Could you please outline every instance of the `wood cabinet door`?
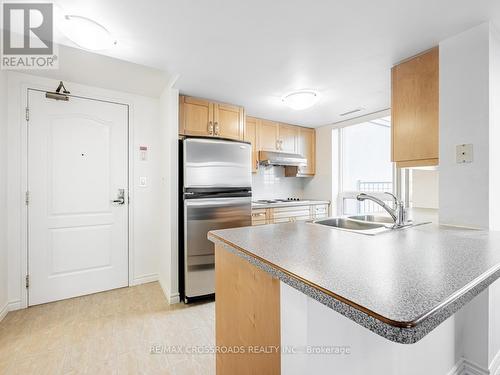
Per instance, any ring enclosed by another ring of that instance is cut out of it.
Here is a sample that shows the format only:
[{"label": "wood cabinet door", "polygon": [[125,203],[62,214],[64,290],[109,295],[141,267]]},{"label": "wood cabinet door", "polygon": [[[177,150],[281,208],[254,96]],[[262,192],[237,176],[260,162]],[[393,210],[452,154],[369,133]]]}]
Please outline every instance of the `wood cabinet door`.
[{"label": "wood cabinet door", "polygon": [[315,129],[305,128],[299,128],[298,143],[298,153],[306,158],[308,163],[306,167],[299,167],[299,174],[308,175],[315,175],[315,165],[316,161],[315,154]]},{"label": "wood cabinet door", "polygon": [[278,151],[278,129],[279,125],[275,122],[266,120],[261,120],[258,129],[258,144],[259,150],[270,151]]},{"label": "wood cabinet door", "polygon": [[180,96],[180,127],[179,132],[184,135],[203,136],[213,135],[213,116],[214,108],[213,103],[207,100],[184,96]]},{"label": "wood cabinet door", "polygon": [[439,156],[439,49],[435,48],[430,51],[398,65],[392,68],[392,160],[396,162],[403,162],[405,166],[411,166],[412,162],[421,165],[426,163],[430,165],[436,164]]},{"label": "wood cabinet door", "polygon": [[253,374],[272,375],[281,375],[281,350],[274,350],[266,352],[249,351],[248,348],[280,348],[281,341],[280,316],[280,281],[269,274],[236,255],[229,252],[223,247],[217,243],[215,253],[215,280],[217,296],[215,324],[216,330],[215,336],[216,346],[223,348],[245,348],[240,353],[235,352],[217,351],[216,358],[216,375],[249,375]]},{"label": "wood cabinet door", "polygon": [[257,134],[258,124],[260,121],[259,119],[251,117],[246,117],[244,135],[244,141],[252,143],[252,171],[253,173],[257,172],[258,166],[258,153]]},{"label": "wood cabinet door", "polygon": [[237,140],[243,140],[244,136],[244,110],[242,107],[226,104],[214,104],[214,135],[219,137]]},{"label": "wood cabinet door", "polygon": [[299,127],[291,125],[285,124],[279,124],[279,129],[278,138],[280,145],[280,151],[288,153],[298,153],[298,145]]}]

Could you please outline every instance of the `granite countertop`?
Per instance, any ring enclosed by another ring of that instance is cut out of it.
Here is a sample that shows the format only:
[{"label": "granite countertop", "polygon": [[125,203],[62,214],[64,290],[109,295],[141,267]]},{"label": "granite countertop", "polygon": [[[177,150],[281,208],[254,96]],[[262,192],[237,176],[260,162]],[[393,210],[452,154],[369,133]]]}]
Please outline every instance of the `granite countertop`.
[{"label": "granite countertop", "polygon": [[387,339],[401,343],[413,343],[418,341],[500,277],[500,232],[464,229],[428,224],[373,236],[343,231],[312,223],[288,223],[283,224],[238,228],[209,232],[209,239],[277,277],[286,283]]},{"label": "granite countertop", "polygon": [[320,204],[330,204],[330,202],[329,201],[321,200],[315,200],[303,199],[305,200],[295,201],[291,201],[272,203],[264,203],[252,202],[252,208],[256,209],[263,208],[274,208],[281,207],[302,206],[306,206]]}]

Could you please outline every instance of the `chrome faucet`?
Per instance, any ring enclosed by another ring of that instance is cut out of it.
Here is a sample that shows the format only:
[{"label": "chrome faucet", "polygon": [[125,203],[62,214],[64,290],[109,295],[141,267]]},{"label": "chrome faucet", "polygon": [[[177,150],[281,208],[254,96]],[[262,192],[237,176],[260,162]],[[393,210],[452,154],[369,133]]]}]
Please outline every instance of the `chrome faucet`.
[{"label": "chrome faucet", "polygon": [[387,192],[383,193],[392,197],[394,202],[394,209],[393,209],[381,200],[373,196],[363,193],[359,194],[356,199],[359,201],[370,200],[381,206],[385,211],[387,211],[394,221],[395,223],[394,227],[399,228],[408,225],[407,218],[407,213],[404,202],[398,199],[394,194]]}]

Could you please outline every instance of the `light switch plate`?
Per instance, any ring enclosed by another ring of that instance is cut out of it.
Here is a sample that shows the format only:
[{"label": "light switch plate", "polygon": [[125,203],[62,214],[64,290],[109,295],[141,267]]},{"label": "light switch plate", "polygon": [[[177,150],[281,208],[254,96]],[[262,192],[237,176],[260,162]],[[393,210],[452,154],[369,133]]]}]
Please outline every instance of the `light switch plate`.
[{"label": "light switch plate", "polygon": [[458,164],[471,163],[473,162],[473,144],[462,144],[456,146],[456,161]]},{"label": "light switch plate", "polygon": [[139,180],[139,186],[142,187],[147,187],[147,177],[140,177]]},{"label": "light switch plate", "polygon": [[140,146],[139,151],[140,149],[140,160],[143,161],[147,161],[148,159],[148,146]]}]

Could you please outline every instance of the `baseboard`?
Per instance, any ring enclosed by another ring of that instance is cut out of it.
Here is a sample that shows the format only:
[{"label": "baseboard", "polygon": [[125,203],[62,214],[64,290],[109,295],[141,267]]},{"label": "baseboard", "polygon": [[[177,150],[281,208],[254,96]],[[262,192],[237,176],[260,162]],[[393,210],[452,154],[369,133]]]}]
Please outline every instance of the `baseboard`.
[{"label": "baseboard", "polygon": [[171,293],[170,290],[166,287],[162,281],[162,280],[160,277],[159,282],[165,297],[169,303],[170,304],[175,304],[180,302],[180,294],[178,293]]},{"label": "baseboard", "polygon": [[158,274],[148,274],[150,275],[145,275],[134,278],[130,286],[135,286],[147,283],[158,281]]},{"label": "baseboard", "polygon": [[27,307],[25,305],[24,307],[20,299],[15,301],[10,301],[8,304],[8,311],[12,311],[19,310]]},{"label": "baseboard", "polygon": [[490,373],[490,375],[500,375],[500,351],[499,351],[494,358],[490,365],[489,371]]},{"label": "baseboard", "polygon": [[6,303],[4,307],[0,309],[0,323],[3,320],[9,311],[9,303]]},{"label": "baseboard", "polygon": [[169,304],[173,304],[180,303],[180,295],[179,293],[176,293],[172,294],[167,297]]},{"label": "baseboard", "polygon": [[491,370],[485,369],[471,361],[462,358],[450,371],[447,375],[493,375],[495,374],[489,371]]},{"label": "baseboard", "polygon": [[18,310],[23,308],[22,304],[20,300],[16,301],[12,301],[5,304],[5,306],[0,309],[0,321],[2,321],[9,312],[12,311]]}]

